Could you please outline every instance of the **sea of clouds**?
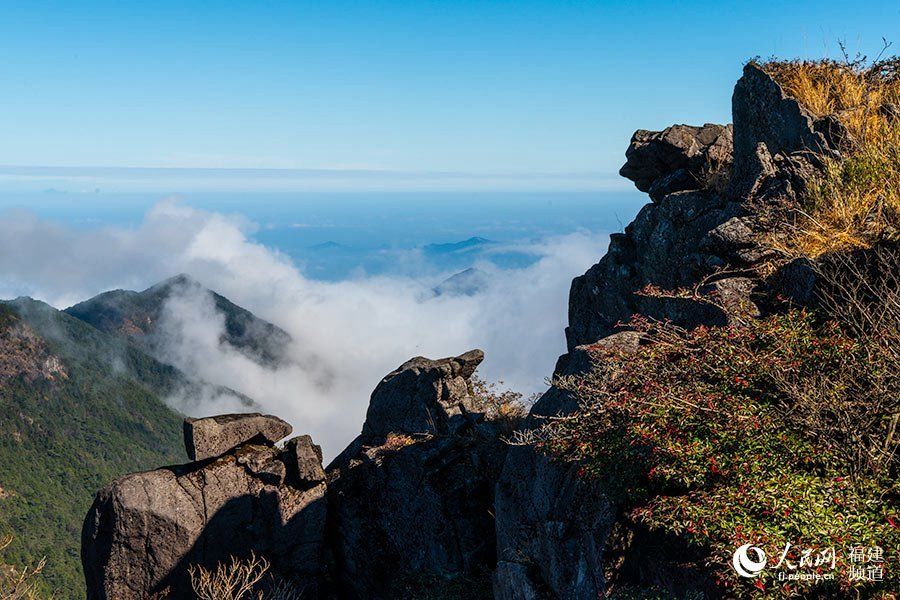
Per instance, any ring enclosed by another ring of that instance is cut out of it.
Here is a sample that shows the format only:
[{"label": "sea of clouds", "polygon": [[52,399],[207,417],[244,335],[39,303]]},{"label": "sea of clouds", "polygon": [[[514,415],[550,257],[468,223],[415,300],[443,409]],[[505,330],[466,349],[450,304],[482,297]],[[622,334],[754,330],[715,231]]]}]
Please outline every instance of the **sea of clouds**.
[{"label": "sea of clouds", "polygon": [[[0,216],[0,298],[30,295],[62,309],[108,289],[142,289],[182,272],[263,318],[285,329],[293,337],[289,364],[278,368],[266,367],[219,341],[225,323],[209,296],[190,288],[168,299],[160,324],[165,359],[191,375],[239,391],[254,399],[264,410],[291,421],[296,433],[310,433],[330,457],[338,452],[360,431],[370,393],[385,375],[412,356],[444,357],[481,347],[487,356],[479,372],[488,381],[502,380],[506,387],[528,394],[541,391],[558,355],[565,351],[564,332],[570,281],[598,260],[608,243],[608,233],[582,231],[515,245],[513,250],[532,254],[536,260],[526,268],[502,270],[485,259],[475,266],[487,273],[488,283],[472,296],[433,296],[426,292],[450,273],[409,276],[361,276],[338,282],[325,282],[307,278],[288,256],[253,241],[254,224],[240,217],[199,210],[172,200],[156,204],[137,226],[74,227],[21,211]],[[170,398],[175,407],[197,416],[233,410],[239,406],[231,396],[210,395],[204,398]],[[510,245],[500,244],[496,251],[510,250]]]}]

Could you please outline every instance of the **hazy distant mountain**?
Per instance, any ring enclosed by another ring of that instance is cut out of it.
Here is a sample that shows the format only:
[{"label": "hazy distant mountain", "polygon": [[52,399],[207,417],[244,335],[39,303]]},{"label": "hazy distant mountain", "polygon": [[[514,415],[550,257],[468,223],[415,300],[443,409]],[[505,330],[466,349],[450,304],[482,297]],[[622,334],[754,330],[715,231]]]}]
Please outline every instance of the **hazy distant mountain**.
[{"label": "hazy distant mountain", "polygon": [[287,332],[260,318],[222,296],[205,288],[188,276],[182,274],[140,292],[121,290],[105,292],[69,308],[65,312],[92,325],[102,331],[120,336],[132,341],[149,353],[159,356],[156,335],[158,322],[165,302],[173,294],[192,290],[210,294],[217,310],[225,316],[225,333],[220,340],[265,365],[277,365],[286,360],[286,349],[292,338]]},{"label": "hazy distant mountain", "polygon": [[82,520],[95,492],[113,478],[129,472],[183,461],[181,416],[164,404],[166,395],[193,385],[178,370],[155,360],[124,339],[105,333],[44,303],[24,298],[0,303],[0,534],[15,535],[13,560],[32,565],[46,555],[48,583],[56,598],[84,598],[78,550]]},{"label": "hazy distant mountain", "polygon": [[488,274],[483,271],[476,268],[470,268],[464,270],[449,277],[433,288],[434,296],[471,296],[476,294],[483,290],[489,283],[489,279]]},{"label": "hazy distant mountain", "polygon": [[472,237],[462,241],[453,243],[427,244],[423,248],[426,253],[433,254],[444,254],[470,251],[496,242],[480,237]]},{"label": "hazy distant mountain", "polygon": [[309,247],[309,249],[314,250],[336,250],[346,248],[342,244],[332,241],[327,241],[321,243],[315,244]]}]

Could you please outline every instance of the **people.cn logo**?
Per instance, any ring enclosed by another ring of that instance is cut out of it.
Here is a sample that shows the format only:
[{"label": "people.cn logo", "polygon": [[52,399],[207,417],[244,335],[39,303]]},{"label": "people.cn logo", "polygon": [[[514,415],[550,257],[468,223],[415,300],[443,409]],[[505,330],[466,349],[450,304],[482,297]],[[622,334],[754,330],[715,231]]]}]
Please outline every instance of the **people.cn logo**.
[{"label": "people.cn logo", "polygon": [[761,549],[751,544],[746,544],[741,546],[734,552],[732,564],[739,577],[752,578],[757,576],[767,566],[767,558],[765,552]]}]

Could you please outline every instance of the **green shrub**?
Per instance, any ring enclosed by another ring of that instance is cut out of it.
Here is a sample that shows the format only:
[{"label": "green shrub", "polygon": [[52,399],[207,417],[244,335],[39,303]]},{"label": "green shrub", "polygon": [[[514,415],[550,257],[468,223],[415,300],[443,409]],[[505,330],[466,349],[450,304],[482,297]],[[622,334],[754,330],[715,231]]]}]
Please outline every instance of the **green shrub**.
[{"label": "green shrub", "polygon": [[[600,481],[630,522],[661,532],[678,535],[707,559],[714,583],[726,594],[749,595],[763,588],[778,595],[805,595],[812,591],[844,595],[852,586],[872,594],[896,589],[898,581],[896,548],[900,545],[896,448],[889,418],[899,411],[900,367],[886,347],[900,343],[896,329],[891,335],[853,338],[833,323],[821,323],[808,313],[795,311],[728,327],[687,330],[638,318],[631,323],[649,342],[632,353],[598,348],[592,351],[594,369],[585,375],[561,378],[555,384],[579,398],[581,409],[572,415],[548,422],[538,444],[540,449],[561,460],[577,462],[580,476]],[[753,543],[777,558],[788,541],[796,548],[837,548],[837,582],[777,583],[770,568],[756,580],[739,579],[730,568],[732,553],[742,544]],[[883,582],[848,584],[845,548],[851,545],[883,547],[887,561]]]}]

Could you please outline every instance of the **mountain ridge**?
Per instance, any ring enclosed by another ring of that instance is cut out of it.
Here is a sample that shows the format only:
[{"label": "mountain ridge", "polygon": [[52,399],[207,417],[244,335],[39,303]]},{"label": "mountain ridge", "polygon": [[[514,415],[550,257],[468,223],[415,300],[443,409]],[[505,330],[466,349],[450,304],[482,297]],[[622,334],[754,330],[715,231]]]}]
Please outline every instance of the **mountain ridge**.
[{"label": "mountain ridge", "polygon": [[225,317],[225,330],[219,341],[241,352],[261,364],[268,366],[278,366],[287,361],[286,348],[292,337],[282,329],[262,319],[223,296],[207,288],[188,275],[179,274],[139,292],[119,289],[107,291],[65,309],[64,311],[102,331],[124,337],[158,358],[163,360],[157,326],[166,302],[175,295],[193,292],[210,295],[216,310]]},{"label": "mountain ridge", "polygon": [[193,378],[165,361],[156,344],[155,327],[165,302],[173,294],[188,289],[210,294],[217,310],[225,315],[226,331],[222,341],[263,363],[278,364],[290,335],[185,275],[179,275],[139,292],[112,289],[63,311],[27,296],[0,302],[0,429],[7,433],[0,442],[0,534],[13,534],[14,542],[3,558],[14,564],[33,564],[47,556],[46,583],[57,598],[81,598],[82,589],[78,545],[82,516],[102,483],[127,473],[184,461],[182,415],[167,403],[174,398],[185,399],[184,410],[191,411],[191,399],[222,395],[232,396],[249,411],[256,406],[252,399],[234,390]]}]

